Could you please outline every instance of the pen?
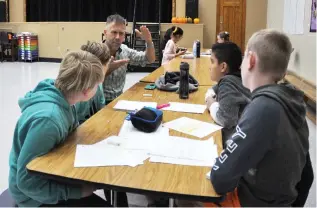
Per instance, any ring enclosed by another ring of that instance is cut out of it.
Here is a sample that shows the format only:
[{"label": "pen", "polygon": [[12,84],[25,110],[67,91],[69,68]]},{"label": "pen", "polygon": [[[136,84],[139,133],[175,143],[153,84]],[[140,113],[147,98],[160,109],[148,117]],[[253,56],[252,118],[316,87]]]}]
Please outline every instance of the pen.
[{"label": "pen", "polygon": [[157,109],[161,109],[167,107],[171,106],[170,105],[169,103],[165,104],[162,104],[157,106]]}]

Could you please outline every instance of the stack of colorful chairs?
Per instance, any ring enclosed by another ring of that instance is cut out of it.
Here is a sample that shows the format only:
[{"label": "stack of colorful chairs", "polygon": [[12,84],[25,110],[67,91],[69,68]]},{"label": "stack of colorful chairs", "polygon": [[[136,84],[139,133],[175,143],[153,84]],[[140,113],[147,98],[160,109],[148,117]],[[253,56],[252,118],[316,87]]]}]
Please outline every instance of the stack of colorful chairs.
[{"label": "stack of colorful chairs", "polygon": [[24,32],[25,33],[22,33],[18,34],[18,44],[19,50],[18,54],[20,62],[21,61],[31,61],[38,60],[39,58],[39,57],[38,36],[36,34]]}]

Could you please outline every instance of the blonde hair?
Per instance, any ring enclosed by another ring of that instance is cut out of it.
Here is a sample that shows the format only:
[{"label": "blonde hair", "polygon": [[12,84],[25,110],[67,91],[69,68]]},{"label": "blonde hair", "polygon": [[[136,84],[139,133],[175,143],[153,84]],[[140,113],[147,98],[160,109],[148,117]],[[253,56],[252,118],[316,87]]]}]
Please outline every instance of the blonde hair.
[{"label": "blonde hair", "polygon": [[100,43],[96,42],[93,41],[93,42],[88,41],[87,44],[81,46],[81,50],[89,52],[96,56],[96,57],[100,59],[102,65],[106,65],[109,61],[111,57],[109,48],[108,48],[107,44]]},{"label": "blonde hair", "polygon": [[85,91],[83,90],[93,89],[96,85],[104,80],[104,70],[102,65],[99,59],[94,55],[88,52],[82,51],[77,52],[71,52],[66,55],[62,61],[60,68],[59,73],[55,82],[55,86],[66,96],[81,92]]},{"label": "blonde hair", "polygon": [[258,66],[260,70],[264,73],[268,73],[272,76],[275,81],[278,81],[282,79],[286,72],[292,51],[292,45],[287,35],[283,33],[276,30],[270,29],[265,29],[259,31],[252,35],[248,42],[247,46],[247,50],[255,52],[258,57]]}]

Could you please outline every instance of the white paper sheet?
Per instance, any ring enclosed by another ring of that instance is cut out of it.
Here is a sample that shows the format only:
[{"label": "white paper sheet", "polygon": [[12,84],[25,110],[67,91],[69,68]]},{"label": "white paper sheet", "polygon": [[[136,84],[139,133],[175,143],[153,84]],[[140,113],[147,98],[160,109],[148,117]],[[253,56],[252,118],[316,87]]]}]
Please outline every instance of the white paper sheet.
[{"label": "white paper sheet", "polygon": [[127,150],[114,145],[108,145],[103,142],[96,145],[77,145],[75,158],[74,167],[87,167],[110,166],[129,166],[134,167],[143,163],[149,156],[145,151]]},{"label": "white paper sheet", "polygon": [[209,161],[210,156],[212,158],[217,157],[217,147],[218,146],[214,145],[213,138],[209,138],[211,139],[205,141],[190,139],[179,137],[173,137],[171,136],[167,139],[163,140],[158,144],[156,146],[152,151],[150,154],[154,156],[159,156],[175,158],[182,159],[196,160],[205,161]]},{"label": "white paper sheet", "polygon": [[168,146],[162,147],[164,146],[158,146],[151,154],[150,162],[165,163],[181,165],[197,166],[212,167],[215,161],[218,156],[217,151],[217,147],[214,143],[213,138],[205,141],[195,140],[178,137],[170,137],[168,141]]},{"label": "white paper sheet", "polygon": [[181,112],[192,113],[203,114],[206,109],[206,105],[190,104],[175,102],[169,102],[170,106],[168,107],[162,108],[162,110],[169,111]]},{"label": "white paper sheet", "polygon": [[108,144],[116,145],[114,146],[119,146],[124,149],[131,150],[142,150],[149,154],[155,146],[158,141],[157,142],[158,137],[152,137],[154,138],[148,137],[112,137],[105,140]]},{"label": "white paper sheet", "polygon": [[305,0],[297,0],[296,9],[297,13],[296,14],[296,30],[295,28],[296,34],[304,34],[304,29],[305,13]]},{"label": "white paper sheet", "polygon": [[285,33],[292,34],[304,34],[304,29],[305,9],[305,0],[284,0],[284,9],[283,30]]},{"label": "white paper sheet", "polygon": [[157,132],[148,134],[137,131],[132,125],[130,121],[125,121],[120,132],[120,136],[110,136],[110,137],[92,145],[77,145],[74,167],[81,167],[112,166],[129,166],[134,167],[138,165],[142,165],[146,159],[150,158],[151,162],[167,163],[171,164],[195,166],[212,167],[214,160],[217,156],[217,147],[214,143],[213,137],[204,141],[179,137],[169,136],[168,128],[160,126]]},{"label": "white paper sheet", "polygon": [[143,102],[135,101],[119,100],[115,106],[114,105],[114,109],[119,110],[131,111],[143,109],[141,108],[145,107],[150,107],[155,108],[157,107],[157,103],[155,102]]},{"label": "white paper sheet", "polygon": [[215,124],[204,122],[198,120],[192,119],[185,117],[181,117],[181,118],[165,123],[164,122],[164,127],[165,127],[184,133],[201,138],[202,138],[211,134],[221,129],[222,129],[222,127]]},{"label": "white paper sheet", "polygon": [[[195,59],[194,55],[191,53],[187,53],[189,54],[185,53],[187,54],[181,56],[182,59]],[[210,57],[211,55],[207,53],[201,53],[201,55],[199,56],[204,57]]]}]

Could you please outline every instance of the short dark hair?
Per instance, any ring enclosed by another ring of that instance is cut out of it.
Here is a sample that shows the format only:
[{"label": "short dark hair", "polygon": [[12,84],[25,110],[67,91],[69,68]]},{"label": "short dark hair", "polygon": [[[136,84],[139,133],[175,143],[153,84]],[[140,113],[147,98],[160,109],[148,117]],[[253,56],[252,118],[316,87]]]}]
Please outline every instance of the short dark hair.
[{"label": "short dark hair", "polygon": [[226,42],[224,43],[217,43],[212,46],[212,52],[217,59],[219,64],[222,63],[226,63],[228,66],[229,70],[228,74],[240,73],[241,71],[240,69],[242,61],[242,53],[240,48],[234,43],[230,42]]},{"label": "short dark hair", "polygon": [[230,33],[226,31],[222,31],[224,32],[221,32],[217,35],[221,38],[225,40],[223,41],[229,41],[230,37]]},{"label": "short dark hair", "polygon": [[121,15],[117,14],[113,14],[115,15],[111,15],[107,17],[107,21],[106,23],[107,25],[111,23],[116,22],[114,23],[125,24],[125,26],[127,22],[125,18],[124,19]]}]

